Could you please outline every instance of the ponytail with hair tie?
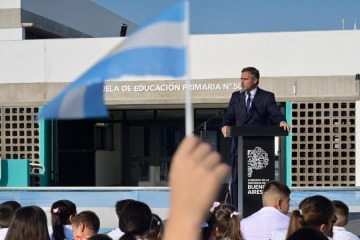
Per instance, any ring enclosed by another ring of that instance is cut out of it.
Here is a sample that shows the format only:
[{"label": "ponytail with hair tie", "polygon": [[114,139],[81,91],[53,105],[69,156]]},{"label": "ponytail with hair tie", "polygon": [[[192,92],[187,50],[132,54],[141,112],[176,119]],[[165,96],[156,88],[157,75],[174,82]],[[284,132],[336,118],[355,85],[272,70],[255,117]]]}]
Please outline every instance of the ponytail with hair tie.
[{"label": "ponytail with hair tie", "polygon": [[300,216],[303,216],[302,210],[300,209],[298,209]]}]

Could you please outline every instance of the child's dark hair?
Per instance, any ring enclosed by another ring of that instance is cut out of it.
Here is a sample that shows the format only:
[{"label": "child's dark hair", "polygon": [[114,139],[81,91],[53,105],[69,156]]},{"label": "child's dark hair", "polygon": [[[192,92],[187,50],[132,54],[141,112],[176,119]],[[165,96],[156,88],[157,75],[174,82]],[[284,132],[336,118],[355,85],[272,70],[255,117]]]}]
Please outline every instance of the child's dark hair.
[{"label": "child's dark hair", "polygon": [[60,200],[53,203],[50,210],[51,212],[51,218],[53,233],[53,239],[56,240],[61,240],[65,239],[65,235],[63,225],[71,224],[70,220],[70,216],[75,216],[77,212],[76,209],[76,205],[72,202],[68,200]]},{"label": "child's dark hair", "polygon": [[118,217],[119,219],[121,214],[121,213],[124,207],[130,202],[136,201],[132,199],[125,199],[123,200],[117,201],[115,205],[115,210]]},{"label": "child's dark hair", "polygon": [[84,211],[83,211],[78,214],[73,218],[72,223],[76,227],[80,225],[81,222],[83,224],[87,227],[85,228],[91,229],[96,233],[99,231],[100,227],[100,220],[98,216],[93,212],[88,210]]},{"label": "child's dark hair", "polygon": [[162,239],[162,237],[164,230],[164,226],[161,218],[157,215],[156,214],[152,214],[152,219],[148,233],[147,233],[145,238],[148,240],[158,240]]},{"label": "child's dark hair", "polygon": [[120,214],[119,219],[119,229],[125,234],[119,240],[135,240],[137,236],[142,236],[148,233],[152,218],[152,214],[150,209],[148,205],[142,202],[138,201],[129,201],[123,208]]},{"label": "child's dark hair", "polygon": [[0,204],[0,227],[3,228],[8,228],[10,224],[12,218],[14,214],[17,209],[21,208],[21,206],[18,202],[14,201],[7,201]]},{"label": "child's dark hair", "polygon": [[21,239],[32,240],[49,240],[50,238],[47,223],[47,218],[45,213],[43,209],[37,206],[25,206],[27,207],[22,207],[15,211],[15,213],[13,217],[6,236],[5,235],[5,240]]},{"label": "child's dark hair", "polygon": [[19,202],[15,201],[6,201],[0,204],[3,206],[6,206],[10,208],[11,210],[11,211],[15,212],[17,209],[21,208],[21,204]]},{"label": "child's dark hair", "polygon": [[328,240],[328,238],[321,232],[320,231],[313,228],[306,227],[304,228],[299,229],[292,234],[287,240],[302,240],[304,239],[309,240]]},{"label": "child's dark hair", "polygon": [[222,239],[229,238],[227,239],[236,240],[240,240],[242,239],[240,229],[240,219],[238,215],[239,215],[235,206],[228,204],[221,204],[217,209],[216,207],[215,215],[216,219],[217,237],[217,238]]},{"label": "child's dark hair", "polygon": [[[330,221],[335,218],[335,209],[333,204],[330,200],[323,196],[316,195],[311,197],[305,198],[300,204],[298,209],[293,211],[290,218],[290,222],[287,235],[287,238],[300,228],[307,227],[311,227],[317,229],[323,224],[328,225]],[[328,235],[329,233],[323,233]]]}]

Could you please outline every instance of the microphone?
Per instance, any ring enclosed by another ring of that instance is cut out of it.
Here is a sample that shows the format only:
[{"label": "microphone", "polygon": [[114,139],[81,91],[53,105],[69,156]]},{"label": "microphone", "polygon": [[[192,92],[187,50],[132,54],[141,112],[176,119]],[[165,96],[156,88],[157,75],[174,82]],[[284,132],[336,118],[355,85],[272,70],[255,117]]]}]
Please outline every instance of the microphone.
[{"label": "microphone", "polygon": [[244,89],[240,89],[239,91],[241,99],[242,100],[246,101],[245,100],[245,97],[244,99],[245,95],[245,90]]},{"label": "microphone", "polygon": [[244,95],[245,91],[244,89],[240,89],[239,91],[240,99],[239,97],[234,101],[229,103],[228,107],[226,109],[230,107],[234,104],[240,101],[244,100]]}]

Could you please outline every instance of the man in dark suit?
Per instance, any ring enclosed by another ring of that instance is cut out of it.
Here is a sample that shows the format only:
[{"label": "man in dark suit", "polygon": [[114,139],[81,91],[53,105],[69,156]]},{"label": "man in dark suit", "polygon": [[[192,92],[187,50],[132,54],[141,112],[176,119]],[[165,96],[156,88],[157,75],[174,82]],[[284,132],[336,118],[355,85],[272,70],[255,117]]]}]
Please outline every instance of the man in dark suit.
[{"label": "man in dark suit", "polygon": [[[281,112],[276,103],[274,93],[263,90],[258,87],[260,76],[259,71],[253,67],[247,67],[242,70],[241,79],[241,84],[242,90],[233,93],[223,118],[222,127],[222,132],[225,138],[230,136],[230,126],[234,125],[243,127],[246,126],[265,126],[269,125],[271,120],[281,127],[283,127],[285,131],[290,131],[290,125],[286,123],[286,118]],[[237,167],[238,161],[237,144],[237,137],[233,137],[232,146],[231,150],[232,156],[231,199],[233,204],[237,207],[238,195],[237,191],[238,187],[238,178]]]}]

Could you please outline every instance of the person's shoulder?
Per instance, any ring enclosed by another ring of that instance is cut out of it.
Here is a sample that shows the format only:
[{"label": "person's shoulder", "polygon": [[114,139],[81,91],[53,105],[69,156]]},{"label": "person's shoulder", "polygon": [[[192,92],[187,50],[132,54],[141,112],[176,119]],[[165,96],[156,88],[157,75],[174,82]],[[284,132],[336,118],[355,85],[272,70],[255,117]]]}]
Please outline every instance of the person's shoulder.
[{"label": "person's shoulder", "polygon": [[65,236],[67,238],[72,238],[73,234],[73,232],[72,225],[63,225]]},{"label": "person's shoulder", "polygon": [[333,239],[336,240],[359,240],[359,237],[351,232],[347,231],[344,227],[340,227],[334,226],[333,229]]},{"label": "person's shoulder", "polygon": [[240,95],[241,93],[239,89],[238,91],[236,91],[232,92],[232,96],[236,95]]},{"label": "person's shoulder", "polygon": [[254,219],[256,219],[261,211],[263,209],[258,210],[257,212],[255,212],[247,217],[242,219],[241,222],[241,223],[245,223],[254,221]]},{"label": "person's shoulder", "polygon": [[338,226],[333,226],[333,231],[346,231],[344,227]]},{"label": "person's shoulder", "polygon": [[260,210],[258,211],[261,213],[259,213],[262,217],[265,216],[269,219],[277,220],[275,221],[278,222],[289,222],[290,218],[285,214],[281,212],[277,209],[273,207],[267,206],[269,207],[264,207]]},{"label": "person's shoulder", "polygon": [[123,235],[125,234],[118,228],[116,228],[107,233],[108,236],[114,239],[118,239],[119,238]]},{"label": "person's shoulder", "polygon": [[274,95],[274,93],[260,88],[258,86],[257,90],[257,94],[268,95]]},{"label": "person's shoulder", "polygon": [[347,231],[344,227],[333,226],[333,239],[336,240],[358,240],[359,238],[359,237],[351,232]]}]

